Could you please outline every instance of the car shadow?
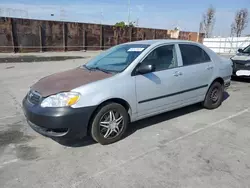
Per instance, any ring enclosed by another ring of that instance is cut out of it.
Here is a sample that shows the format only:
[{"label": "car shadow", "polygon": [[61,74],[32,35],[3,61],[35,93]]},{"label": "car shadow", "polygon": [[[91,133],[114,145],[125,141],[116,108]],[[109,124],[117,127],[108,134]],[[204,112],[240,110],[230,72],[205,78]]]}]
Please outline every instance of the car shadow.
[{"label": "car shadow", "polygon": [[223,95],[223,101],[227,100],[230,96],[230,95],[226,90]]},{"label": "car shadow", "polygon": [[[197,111],[202,109],[202,106],[200,104],[196,104],[190,106],[179,109],[165,113],[151,117],[141,120],[134,122],[130,124],[129,125],[125,134],[123,138],[125,138],[131,135],[137,131],[137,130],[142,129],[146,127],[154,125],[161,122],[176,118],[177,117],[190,113]],[[53,139],[53,140],[61,145],[74,148],[87,146],[92,145],[97,143],[89,136],[81,139]]]},{"label": "car shadow", "polygon": [[98,143],[96,142],[89,136],[86,137],[77,139],[53,139],[53,140],[61,145],[68,147],[76,148],[79,147],[83,147],[91,145]]},{"label": "car shadow", "polygon": [[[192,113],[200,110],[204,109],[202,105],[199,103],[192,105],[178,109],[171,111],[158,115],[134,122],[130,124],[127,131],[125,135],[125,137],[127,137],[131,135],[136,132],[136,131],[144,128],[150,126],[166,121],[177,118],[177,117]],[[228,92],[225,91],[223,97],[223,101],[227,100],[230,96]]]},{"label": "car shadow", "polygon": [[[199,103],[192,105],[175,110],[171,111],[158,115],[147,118],[134,122],[130,124],[129,125],[125,134],[123,138],[125,138],[133,134],[137,131],[144,128],[166,121],[177,118],[177,117],[188,114],[204,109],[202,105]],[[64,146],[76,148],[78,147],[82,147],[92,145],[97,143],[89,136],[81,139],[77,139],[71,140],[73,139],[67,140],[58,140],[52,139],[55,141],[60,144]],[[224,92],[224,97],[223,101],[227,100],[230,96],[228,92]]]},{"label": "car shadow", "polygon": [[177,117],[195,112],[200,110],[204,108],[202,106],[199,102],[199,104],[196,104],[182,108],[164,113],[162,114],[151,117],[141,120],[131,123],[128,128],[126,132],[125,137],[127,137],[131,135],[137,131],[144,128],[166,121],[177,118]]}]

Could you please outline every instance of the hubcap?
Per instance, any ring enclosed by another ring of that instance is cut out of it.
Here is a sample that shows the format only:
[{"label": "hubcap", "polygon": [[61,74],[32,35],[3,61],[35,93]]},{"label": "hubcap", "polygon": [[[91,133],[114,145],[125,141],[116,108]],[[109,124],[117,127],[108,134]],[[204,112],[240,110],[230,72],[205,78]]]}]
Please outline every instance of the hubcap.
[{"label": "hubcap", "polygon": [[219,98],[219,89],[218,88],[214,88],[211,93],[210,98],[211,99],[213,103],[217,102]]},{"label": "hubcap", "polygon": [[103,115],[101,119],[99,125],[100,123],[100,132],[106,139],[110,139],[114,138],[120,134],[122,130],[124,125],[123,116],[119,113],[115,111],[111,110]]}]

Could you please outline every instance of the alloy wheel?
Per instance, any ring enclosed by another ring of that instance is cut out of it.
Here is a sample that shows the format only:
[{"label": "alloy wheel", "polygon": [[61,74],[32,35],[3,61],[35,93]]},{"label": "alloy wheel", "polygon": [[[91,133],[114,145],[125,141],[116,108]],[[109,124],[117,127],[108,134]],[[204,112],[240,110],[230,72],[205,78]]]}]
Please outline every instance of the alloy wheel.
[{"label": "alloy wheel", "polygon": [[210,95],[210,98],[213,103],[216,103],[218,101],[220,92],[219,91],[219,90],[216,86],[212,91]]},{"label": "alloy wheel", "polygon": [[112,139],[116,137],[122,132],[124,125],[124,121],[123,117],[119,112],[112,110],[103,115],[100,120],[99,127],[100,125],[100,132],[102,136],[106,139]]}]

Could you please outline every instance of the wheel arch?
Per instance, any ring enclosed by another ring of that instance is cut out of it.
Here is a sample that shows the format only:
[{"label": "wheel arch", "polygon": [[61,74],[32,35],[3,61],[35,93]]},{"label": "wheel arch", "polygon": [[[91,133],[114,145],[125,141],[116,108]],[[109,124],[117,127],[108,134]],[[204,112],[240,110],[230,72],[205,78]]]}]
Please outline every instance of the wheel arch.
[{"label": "wheel arch", "polygon": [[218,77],[214,79],[210,84],[206,92],[205,98],[210,88],[213,84],[213,83],[218,82],[223,86],[224,86],[224,81],[222,77]]},{"label": "wheel arch", "polygon": [[[207,96],[209,92],[212,85],[217,82],[221,84],[222,88],[222,101],[220,102],[223,102],[223,98],[224,86],[224,82],[223,78],[219,77],[218,77],[214,79],[209,86],[204,99],[202,102],[202,104],[205,108],[209,109],[213,109],[218,107],[217,105],[216,107],[210,106],[213,104],[207,104],[206,99]],[[219,105],[222,103],[218,103]]]},{"label": "wheel arch", "polygon": [[129,122],[131,121],[132,110],[131,107],[127,101],[123,99],[119,98],[112,98],[108,99],[100,103],[96,108],[92,114],[90,118],[90,120],[88,124],[88,135],[90,132],[91,124],[97,111],[103,106],[104,106],[109,103],[113,103],[111,102],[117,103],[123,106],[126,110],[128,112]]},{"label": "wheel arch", "polygon": [[213,80],[214,81],[210,84],[209,88],[214,82],[218,82],[223,86],[224,85],[224,81],[222,77],[217,77],[217,78]]}]

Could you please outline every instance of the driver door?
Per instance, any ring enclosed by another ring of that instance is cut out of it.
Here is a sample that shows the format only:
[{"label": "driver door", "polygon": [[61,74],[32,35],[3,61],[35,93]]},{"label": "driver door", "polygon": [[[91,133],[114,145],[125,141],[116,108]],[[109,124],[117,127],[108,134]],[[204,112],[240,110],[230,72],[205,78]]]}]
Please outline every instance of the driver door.
[{"label": "driver door", "polygon": [[173,95],[181,90],[180,86],[181,78],[180,65],[178,60],[179,58],[176,52],[176,44],[168,45],[163,45],[156,48],[140,63],[143,64],[151,64],[155,67],[155,71],[145,74],[138,74],[135,76],[136,88],[138,119],[148,116],[159,113],[160,112],[165,111],[172,106],[178,105],[179,99],[180,101],[179,95]]}]

